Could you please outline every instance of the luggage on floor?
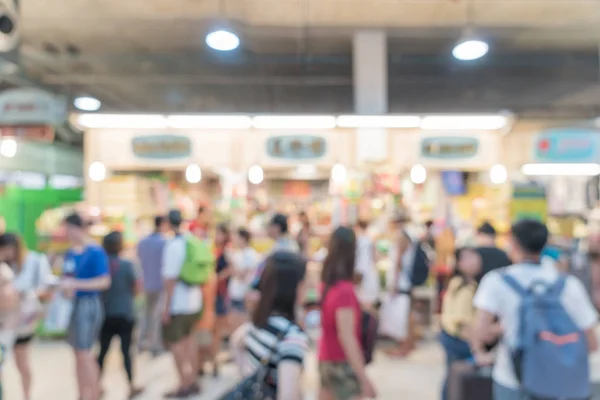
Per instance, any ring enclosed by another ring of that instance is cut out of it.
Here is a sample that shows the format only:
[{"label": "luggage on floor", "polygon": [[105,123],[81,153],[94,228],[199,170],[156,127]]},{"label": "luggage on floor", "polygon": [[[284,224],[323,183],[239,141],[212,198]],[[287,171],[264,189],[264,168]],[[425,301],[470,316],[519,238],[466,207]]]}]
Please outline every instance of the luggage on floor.
[{"label": "luggage on floor", "polygon": [[454,363],[450,369],[448,380],[448,400],[493,400],[493,382],[491,376],[491,368],[485,368],[481,369],[477,367],[470,361],[460,361]]}]

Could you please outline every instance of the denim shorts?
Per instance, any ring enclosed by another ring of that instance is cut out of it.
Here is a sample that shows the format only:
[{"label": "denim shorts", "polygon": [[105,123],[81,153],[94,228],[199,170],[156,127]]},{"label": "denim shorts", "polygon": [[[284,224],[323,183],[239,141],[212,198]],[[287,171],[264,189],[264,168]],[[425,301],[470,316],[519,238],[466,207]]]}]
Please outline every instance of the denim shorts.
[{"label": "denim shorts", "polygon": [[104,321],[104,315],[103,306],[99,295],[91,294],[93,295],[80,296],[75,298],[68,333],[68,343],[76,350],[91,350],[97,340]]},{"label": "denim shorts", "polygon": [[217,295],[215,305],[215,311],[217,316],[219,317],[223,317],[228,315],[229,311],[229,304],[228,300],[225,296],[219,295]]},{"label": "denim shorts", "polygon": [[246,311],[245,303],[244,300],[231,300],[230,305],[232,309],[238,312],[245,313]]},{"label": "denim shorts", "polygon": [[493,388],[493,392],[494,400],[525,400],[526,396],[518,389],[514,389],[508,388],[494,381]]}]

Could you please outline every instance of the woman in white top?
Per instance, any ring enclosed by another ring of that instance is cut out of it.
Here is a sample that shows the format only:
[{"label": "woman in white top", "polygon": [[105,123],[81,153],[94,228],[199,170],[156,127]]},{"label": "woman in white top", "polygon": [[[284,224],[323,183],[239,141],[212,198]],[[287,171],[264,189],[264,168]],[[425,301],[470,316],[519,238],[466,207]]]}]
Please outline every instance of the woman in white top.
[{"label": "woman in white top", "polygon": [[375,260],[375,247],[371,238],[368,234],[368,222],[360,220],[355,228],[357,246],[356,251],[355,272],[357,284],[357,294],[362,306],[366,309],[370,310],[374,310],[379,298],[380,282]]},{"label": "woman in white top", "polygon": [[12,233],[6,233],[0,236],[0,260],[10,266],[15,275],[13,286],[19,295],[21,304],[20,311],[20,318],[16,334],[16,339],[14,347],[16,364],[21,376],[22,386],[25,400],[30,400],[31,380],[31,372],[29,360],[29,345],[34,335],[38,318],[41,311],[40,297],[47,294],[46,288],[56,283],[56,279],[52,273],[46,256],[26,249],[20,237]]},{"label": "woman in white top", "polygon": [[249,289],[258,266],[259,260],[257,252],[250,246],[251,236],[249,232],[244,228],[240,228],[233,237],[233,243],[234,249],[231,256],[233,270],[231,279],[228,288],[232,312],[230,315],[230,328],[234,330],[248,321],[248,314],[245,305],[245,296]]}]

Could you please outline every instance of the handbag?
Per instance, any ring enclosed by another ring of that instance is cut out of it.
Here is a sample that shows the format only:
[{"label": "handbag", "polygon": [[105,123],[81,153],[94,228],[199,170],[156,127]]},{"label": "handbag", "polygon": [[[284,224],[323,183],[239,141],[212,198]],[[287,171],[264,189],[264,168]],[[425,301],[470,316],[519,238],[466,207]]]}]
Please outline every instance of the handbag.
[{"label": "handbag", "polygon": [[47,333],[56,334],[61,334],[66,332],[69,326],[73,309],[73,301],[65,296],[60,292],[56,292],[52,298],[51,302],[50,302],[46,313],[46,317],[44,323],[44,329]]},{"label": "handbag", "polygon": [[280,343],[285,337],[293,325],[291,322],[287,329],[277,337],[277,342],[270,350],[270,354],[261,360],[261,366],[251,375],[245,378],[226,394],[219,398],[219,400],[275,400],[277,392],[276,386],[273,381],[269,382],[270,373],[272,369],[270,365]]}]

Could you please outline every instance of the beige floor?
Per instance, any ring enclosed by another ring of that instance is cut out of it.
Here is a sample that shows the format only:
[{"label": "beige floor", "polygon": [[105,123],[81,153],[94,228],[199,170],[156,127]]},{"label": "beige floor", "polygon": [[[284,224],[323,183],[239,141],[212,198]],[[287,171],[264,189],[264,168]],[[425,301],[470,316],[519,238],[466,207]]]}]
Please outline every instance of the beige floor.
[{"label": "beige floor", "polygon": [[[423,346],[407,361],[391,361],[381,354],[369,372],[377,384],[381,399],[406,399],[433,400],[437,399],[438,386],[442,375],[442,356],[437,346],[432,343]],[[67,347],[60,343],[36,343],[33,350],[33,366],[35,375],[34,394],[33,400],[76,400],[75,383],[73,376],[73,362]],[[137,360],[140,382],[146,386],[146,392],[139,400],[162,400],[162,394],[174,385],[175,378],[170,358],[166,356],[154,360],[141,356]],[[107,362],[107,368],[104,381],[108,400],[124,400],[126,396],[126,384],[121,367],[121,361],[116,342]],[[196,400],[215,399],[234,381],[234,369],[230,367],[223,371],[224,377],[217,381],[206,379],[204,395]],[[18,387],[18,377],[13,364],[9,362],[5,372],[5,400],[23,400]],[[306,399],[316,399],[317,378],[315,372],[317,368],[316,360],[311,357],[307,364],[306,383]]]}]

